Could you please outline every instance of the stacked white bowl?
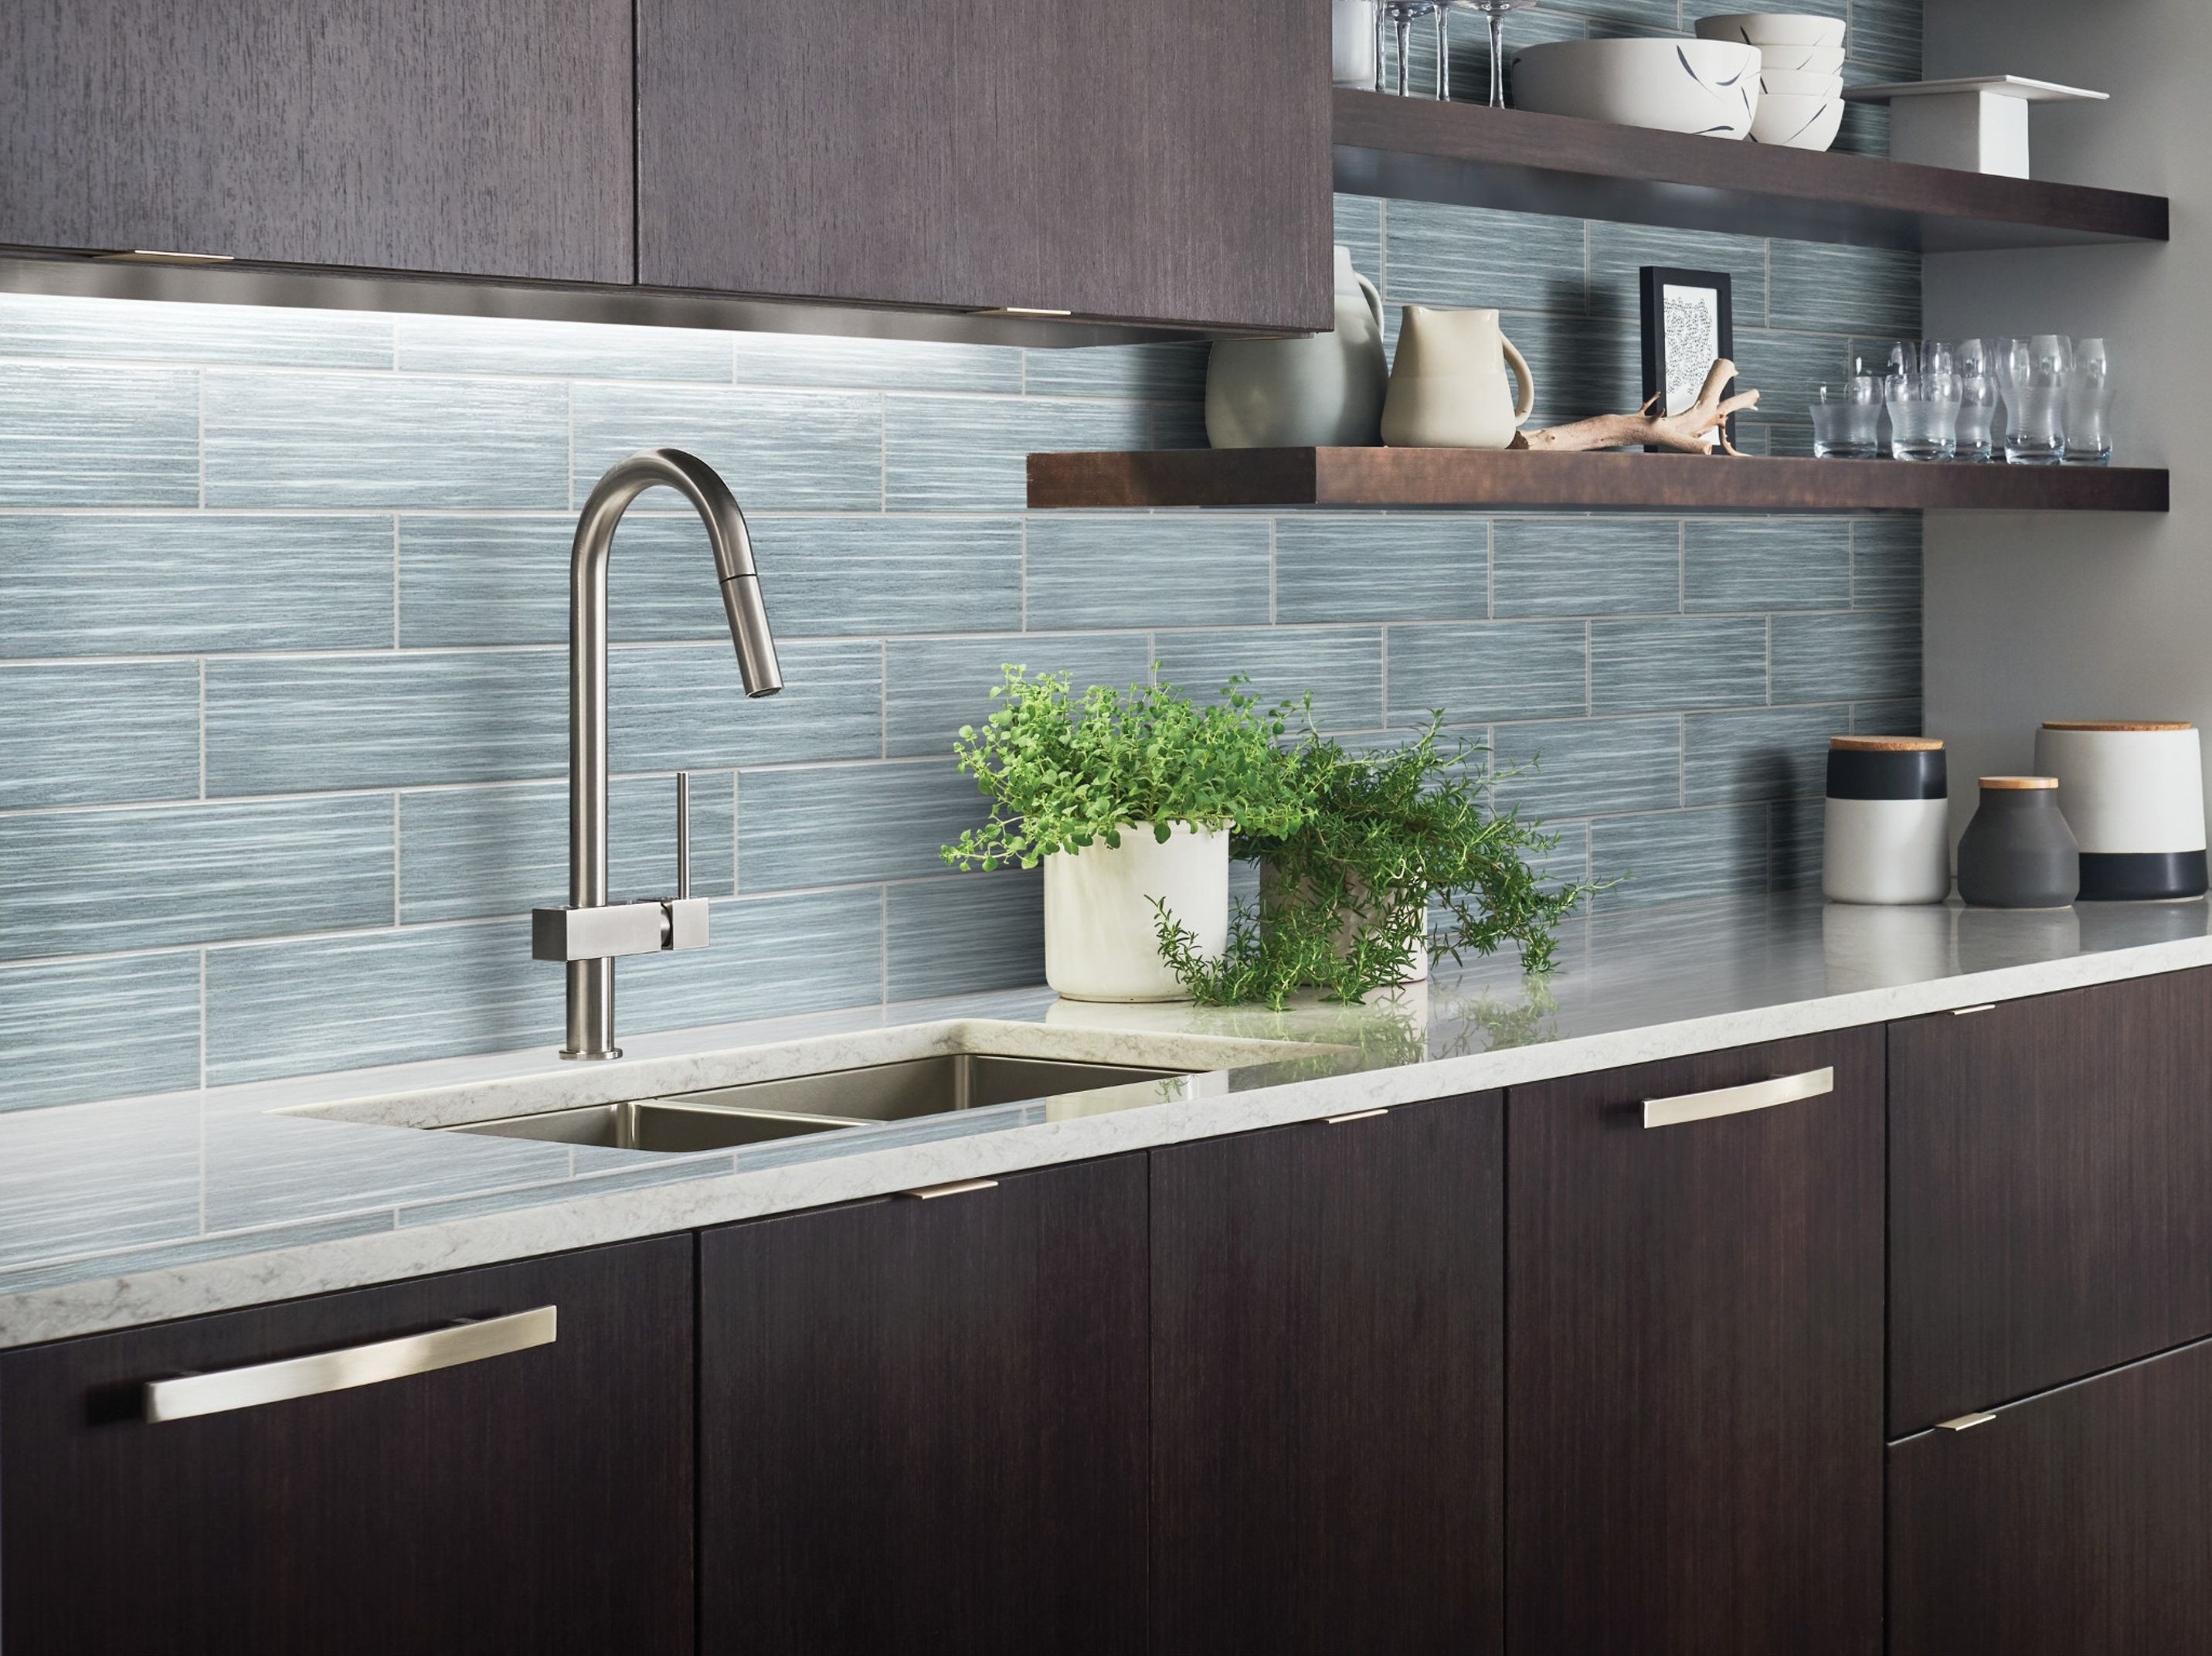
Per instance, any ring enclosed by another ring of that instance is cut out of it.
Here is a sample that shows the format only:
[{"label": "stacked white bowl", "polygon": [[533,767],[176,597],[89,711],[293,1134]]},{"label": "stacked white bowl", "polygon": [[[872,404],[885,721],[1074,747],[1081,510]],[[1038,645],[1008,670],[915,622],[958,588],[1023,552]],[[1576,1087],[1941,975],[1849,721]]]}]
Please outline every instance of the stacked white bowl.
[{"label": "stacked white bowl", "polygon": [[1707,16],[1698,21],[1694,28],[1699,39],[1753,46],[1761,57],[1761,93],[1748,136],[1755,143],[1822,151],[1834,143],[1845,107],[1842,95],[1845,25],[1843,20],[1813,15],[1746,13]]}]

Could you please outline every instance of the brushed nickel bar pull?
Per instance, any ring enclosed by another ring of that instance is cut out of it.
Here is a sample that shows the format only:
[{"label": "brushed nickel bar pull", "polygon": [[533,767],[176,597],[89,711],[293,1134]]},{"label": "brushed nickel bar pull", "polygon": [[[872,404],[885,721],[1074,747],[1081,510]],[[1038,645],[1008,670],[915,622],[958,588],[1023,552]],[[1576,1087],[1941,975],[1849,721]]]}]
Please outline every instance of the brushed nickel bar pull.
[{"label": "brushed nickel bar pull", "polygon": [[1994,1412],[1983,1411],[1970,1414],[1937,1423],[1934,1429],[1953,1432],[1961,1432],[1995,1421],[1997,1417]]},{"label": "brushed nickel bar pull", "polygon": [[237,1410],[386,1382],[552,1344],[556,1334],[556,1306],[548,1306],[510,1315],[461,1323],[427,1332],[259,1365],[149,1382],[143,1386],[143,1414],[149,1422],[161,1422]]},{"label": "brushed nickel bar pull", "polygon": [[1953,1009],[1952,1016],[1961,1017],[1996,1010],[1996,1003],[1985,1003],[1982,1004]]},{"label": "brushed nickel bar pull", "polygon": [[1698,1122],[1731,1115],[1764,1110],[1832,1093],[1834,1089],[1833,1067],[1824,1067],[1820,1069],[1729,1088],[1644,1101],[1644,1126],[1648,1129]]},{"label": "brushed nickel bar pull", "polygon": [[994,1178],[975,1178],[908,1190],[900,1193],[902,1196],[925,1201],[998,1188],[999,1181]]},{"label": "brushed nickel bar pull", "polygon": [[1383,1117],[1389,1113],[1389,1107],[1385,1106],[1325,1117],[1325,1124],[1334,1125]]}]

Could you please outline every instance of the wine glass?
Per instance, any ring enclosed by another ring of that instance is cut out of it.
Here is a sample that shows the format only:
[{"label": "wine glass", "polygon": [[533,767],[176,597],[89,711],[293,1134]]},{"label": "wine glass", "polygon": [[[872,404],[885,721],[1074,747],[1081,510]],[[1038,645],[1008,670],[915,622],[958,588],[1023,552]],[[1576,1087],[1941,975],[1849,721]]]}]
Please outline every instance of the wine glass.
[{"label": "wine glass", "polygon": [[[1449,9],[1464,9],[1479,12],[1487,17],[1490,45],[1490,107],[1505,107],[1504,64],[1503,56],[1504,19],[1510,11],[1527,3],[1529,0],[1449,0]],[[1447,40],[1443,96],[1449,97],[1449,44]]]},{"label": "wine glass", "polygon": [[1440,100],[1449,96],[1448,52],[1443,20],[1450,0],[1382,0],[1378,15],[1378,33],[1382,23],[1387,21],[1394,30],[1396,52],[1395,92],[1400,96],[1411,95],[1412,24],[1419,19],[1430,18],[1434,28],[1437,55],[1435,95]]}]

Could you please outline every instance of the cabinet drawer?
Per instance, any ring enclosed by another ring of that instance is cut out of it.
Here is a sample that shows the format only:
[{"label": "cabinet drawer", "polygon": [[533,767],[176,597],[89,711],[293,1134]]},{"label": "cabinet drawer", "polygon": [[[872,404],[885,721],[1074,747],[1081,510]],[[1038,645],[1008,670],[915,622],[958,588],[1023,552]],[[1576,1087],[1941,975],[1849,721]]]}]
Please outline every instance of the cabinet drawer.
[{"label": "cabinet drawer", "polygon": [[[391,1652],[512,1651],[673,1656],[691,1649],[691,1281],[690,1239],[674,1237],[32,1348],[0,1357],[0,1647],[12,1653],[222,1651],[226,1656],[391,1656]],[[148,1382],[206,1376],[149,1410]],[[453,1333],[465,1318],[478,1333],[456,1348]]]},{"label": "cabinet drawer", "polygon": [[1508,1095],[1507,1530],[1509,1647],[1521,1656],[1616,1656],[1624,1652],[1698,1652],[1703,1656],[1873,1656],[1881,1645],[1882,1032],[1869,1028],[1514,1088]]},{"label": "cabinet drawer", "polygon": [[2003,1408],[1968,1430],[1933,1430],[1893,1446],[1888,1453],[1892,1656],[2127,1656],[2203,1651],[2212,1626],[2212,1341]]},{"label": "cabinet drawer", "polygon": [[1893,1437],[2212,1336],[2212,972],[2193,970],[2017,1002],[1967,1015],[1940,1014],[1890,1026],[1891,1434]]}]

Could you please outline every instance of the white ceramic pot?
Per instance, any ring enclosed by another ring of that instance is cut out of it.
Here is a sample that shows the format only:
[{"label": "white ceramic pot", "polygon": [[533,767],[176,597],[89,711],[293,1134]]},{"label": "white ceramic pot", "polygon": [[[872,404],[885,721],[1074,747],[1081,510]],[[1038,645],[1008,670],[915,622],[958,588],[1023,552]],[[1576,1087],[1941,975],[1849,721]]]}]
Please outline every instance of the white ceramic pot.
[{"label": "white ceramic pot", "polygon": [[1353,269],[1348,247],[1334,248],[1335,327],[1331,332],[1297,340],[1221,340],[1211,347],[1205,416],[1209,442],[1216,448],[1376,446],[1389,372],[1382,323],[1382,301],[1374,285]]},{"label": "white ceramic pot", "polygon": [[2038,771],[2058,778],[2058,805],[2081,851],[2081,898],[2089,901],[2167,900],[2196,897],[2206,891],[2206,824],[2200,736],[2186,723],[2056,722],[2038,730],[2035,752]]},{"label": "white ceramic pot", "polygon": [[1844,44],[1846,24],[1844,20],[1809,15],[1747,13],[1716,15],[1697,20],[1693,32],[1700,40],[1741,42],[1763,46],[1769,45],[1841,49]]},{"label": "white ceramic pot", "polygon": [[1812,75],[1840,80],[1845,53],[1842,46],[1832,47],[1790,45],[1770,42],[1757,43],[1762,58],[1763,70]]},{"label": "white ceramic pot", "polygon": [[1843,94],[1843,76],[1839,74],[1817,74],[1777,70],[1770,65],[1761,70],[1760,80],[1763,100],[1777,97],[1808,97],[1826,101],[1840,100]]},{"label": "white ceramic pot", "polygon": [[1951,886],[1947,803],[1946,800],[1831,798],[1825,804],[1823,892],[1832,903],[1881,905],[1943,904]]},{"label": "white ceramic pot", "polygon": [[1332,76],[1334,86],[1373,91],[1376,80],[1376,0],[1332,0]]},{"label": "white ceramic pot", "polygon": [[1514,103],[1522,110],[1680,132],[1741,139],[1749,132],[1759,102],[1759,49],[1725,40],[1615,39],[1534,44],[1518,52],[1511,64]]},{"label": "white ceramic pot", "polygon": [[1751,140],[1762,144],[1826,152],[1834,143],[1846,106],[1843,99],[1771,94],[1761,97],[1751,129]]},{"label": "white ceramic pot", "polygon": [[1177,1001],[1189,996],[1159,956],[1153,899],[1162,899],[1176,921],[1196,936],[1199,953],[1217,959],[1226,951],[1229,905],[1229,832],[1174,825],[1166,843],[1158,841],[1152,825],[1139,823],[1122,827],[1119,849],[1098,842],[1076,853],[1054,853],[1043,860],[1046,980],[1060,995],[1072,999],[1122,1002]]},{"label": "white ceramic pot", "polygon": [[1535,389],[1528,362],[1503,333],[1496,309],[1447,309],[1409,304],[1403,311],[1396,356],[1381,421],[1381,437],[1390,447],[1505,449],[1533,410]]}]

